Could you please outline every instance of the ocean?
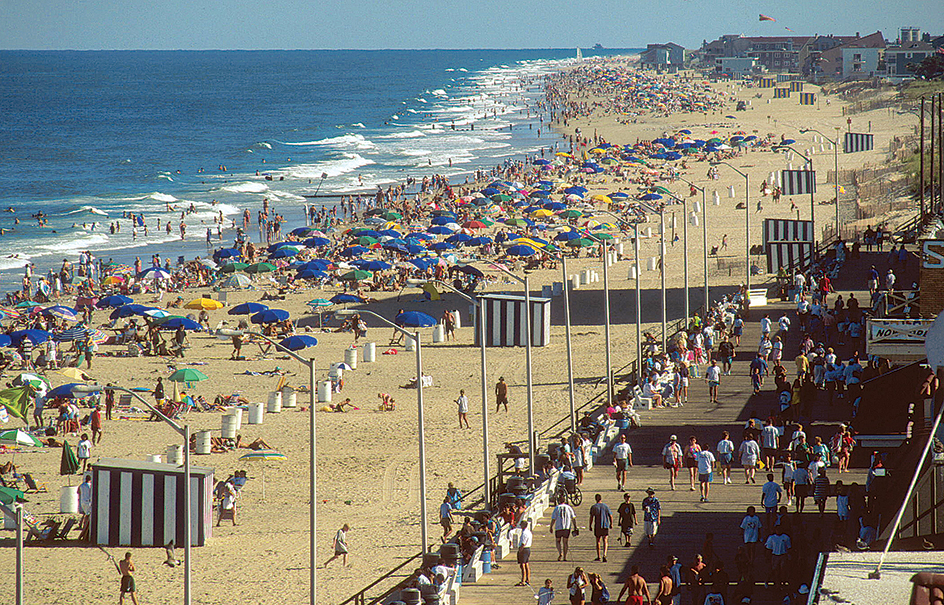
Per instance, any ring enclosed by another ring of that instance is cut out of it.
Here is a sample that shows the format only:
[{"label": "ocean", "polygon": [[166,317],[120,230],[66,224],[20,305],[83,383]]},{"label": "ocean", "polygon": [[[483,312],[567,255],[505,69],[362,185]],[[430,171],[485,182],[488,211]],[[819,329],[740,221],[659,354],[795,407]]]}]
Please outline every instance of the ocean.
[{"label": "ocean", "polygon": [[[206,250],[206,232],[220,212],[239,223],[242,209],[259,210],[264,198],[294,226],[304,224],[305,194],[369,193],[396,181],[437,173],[461,181],[474,170],[551,147],[557,140],[540,121],[533,104],[542,97],[542,77],[575,61],[575,49],[542,50],[316,51],[202,51],[0,52],[0,139],[4,158],[0,186],[0,290],[18,286],[22,266],[29,260],[42,272],[87,249],[97,256],[130,263],[137,256],[192,257]],[[149,234],[139,228],[136,240],[124,211],[144,215]],[[585,51],[583,56],[627,54],[634,50]],[[187,240],[180,241],[181,211],[187,210]],[[170,233],[157,229],[157,221],[174,224]],[[122,231],[112,234],[108,225],[119,220]],[[40,211],[47,217],[44,227],[32,216]],[[231,242],[235,231],[226,229],[222,238]],[[319,199],[317,203],[334,204],[337,199]]]}]

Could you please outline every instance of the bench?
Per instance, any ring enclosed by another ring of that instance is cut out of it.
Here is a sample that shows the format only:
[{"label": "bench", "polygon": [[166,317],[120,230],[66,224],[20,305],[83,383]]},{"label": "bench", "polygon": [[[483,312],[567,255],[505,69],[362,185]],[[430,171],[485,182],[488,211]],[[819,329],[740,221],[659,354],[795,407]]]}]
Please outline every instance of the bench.
[{"label": "bench", "polygon": [[748,290],[748,295],[750,307],[754,307],[767,306],[768,302],[767,295],[767,290],[763,287],[758,289],[752,289]]},{"label": "bench", "polygon": [[639,408],[649,410],[653,409],[653,399],[649,397],[644,396],[641,388],[637,385],[633,387],[634,403],[634,408]]}]

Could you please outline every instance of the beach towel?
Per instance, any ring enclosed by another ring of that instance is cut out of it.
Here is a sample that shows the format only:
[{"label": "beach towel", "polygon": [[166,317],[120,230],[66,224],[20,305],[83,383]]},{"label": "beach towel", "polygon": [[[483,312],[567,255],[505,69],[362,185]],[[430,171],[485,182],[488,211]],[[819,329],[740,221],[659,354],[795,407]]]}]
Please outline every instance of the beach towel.
[{"label": "beach towel", "polygon": [[398,350],[392,348],[382,352],[382,355],[394,355],[398,354]]}]

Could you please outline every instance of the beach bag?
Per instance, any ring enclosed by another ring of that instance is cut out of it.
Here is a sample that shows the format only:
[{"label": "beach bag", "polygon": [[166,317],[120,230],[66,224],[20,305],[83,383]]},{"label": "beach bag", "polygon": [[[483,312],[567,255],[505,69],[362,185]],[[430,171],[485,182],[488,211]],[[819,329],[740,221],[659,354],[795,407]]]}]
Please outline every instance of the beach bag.
[{"label": "beach bag", "polygon": [[599,595],[599,600],[596,602],[601,605],[605,605],[609,602],[610,596],[607,587],[603,586]]}]

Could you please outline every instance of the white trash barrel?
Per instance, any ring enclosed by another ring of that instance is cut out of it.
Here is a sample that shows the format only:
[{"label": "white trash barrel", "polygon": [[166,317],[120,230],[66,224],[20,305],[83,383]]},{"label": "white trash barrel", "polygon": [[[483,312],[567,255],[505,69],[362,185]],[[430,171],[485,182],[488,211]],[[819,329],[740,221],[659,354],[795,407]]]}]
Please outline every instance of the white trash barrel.
[{"label": "white trash barrel", "polygon": [[619,256],[621,256],[625,254],[624,249],[624,242],[619,242],[616,246],[616,250]]},{"label": "white trash barrel", "polygon": [[405,340],[404,349],[407,351],[414,351],[415,349],[415,344],[413,338],[408,336],[404,336]]},{"label": "white trash barrel", "polygon": [[331,402],[332,391],[331,388],[331,381],[323,381],[318,383],[317,390],[317,398],[318,402]]},{"label": "white trash barrel", "polygon": [[372,363],[376,361],[376,343],[372,342],[368,343],[365,343],[363,350],[363,361],[366,363]]},{"label": "white trash barrel", "polygon": [[232,413],[224,414],[221,418],[221,437],[227,439],[235,439],[237,433],[236,416]]},{"label": "white trash barrel", "polygon": [[195,437],[195,453],[199,455],[207,455],[211,453],[211,435],[210,431],[197,431]]},{"label": "white trash barrel", "polygon": [[60,501],[60,513],[65,514],[75,514],[79,513],[79,505],[78,486],[61,486]]},{"label": "white trash barrel", "polygon": [[297,392],[290,387],[287,386],[282,389],[282,404],[283,408],[288,408],[293,409],[297,407]]},{"label": "white trash barrel", "polygon": [[432,343],[439,343],[444,342],[445,338],[445,329],[443,324],[437,324],[433,327],[432,336]]},{"label": "white trash barrel", "polygon": [[701,205],[700,201],[694,201],[693,204],[693,212],[696,213],[700,213],[701,211]]},{"label": "white trash barrel", "polygon": [[599,273],[595,270],[591,270],[590,275],[591,279],[591,283],[599,282],[600,281],[600,277]]},{"label": "white trash barrel", "polygon": [[148,460],[149,462],[158,463],[163,463],[163,455],[158,454],[156,455],[148,455]]},{"label": "white trash barrel", "polygon": [[690,214],[690,224],[695,227],[699,226],[699,218],[697,214],[693,212],[693,213]]},{"label": "white trash barrel", "polygon": [[351,347],[344,350],[344,362],[349,365],[351,369],[356,369],[358,360],[358,349],[355,347]]},{"label": "white trash barrel", "polygon": [[548,298],[552,296],[552,286],[550,285],[542,285],[542,297]]},{"label": "white trash barrel", "polygon": [[648,260],[647,265],[647,269],[648,271],[652,271],[656,270],[657,263],[658,261],[657,257],[650,257]]},{"label": "white trash barrel", "polygon": [[713,191],[713,199],[714,205],[719,206],[721,202],[720,199],[720,195],[718,191]]},{"label": "white trash barrel", "polygon": [[453,315],[454,325],[457,330],[462,327],[461,318],[461,314],[458,310],[454,310],[449,312]]},{"label": "white trash barrel", "polygon": [[562,294],[563,290],[563,282],[552,282],[552,296],[558,296]]},{"label": "white trash barrel", "polygon": [[633,280],[637,279],[637,270],[635,265],[632,265],[629,270],[628,279]]},{"label": "white trash barrel", "polygon": [[652,238],[652,228],[650,227],[646,227],[644,231],[644,233],[643,237],[646,238]]},{"label": "white trash barrel", "polygon": [[169,445],[166,449],[166,459],[168,464],[175,465],[179,465],[183,463],[183,445]]},{"label": "white trash barrel", "polygon": [[225,412],[235,417],[235,430],[237,431],[241,430],[241,426],[243,417],[243,409],[240,407],[228,407]]},{"label": "white trash barrel", "polygon": [[282,395],[281,391],[274,391],[269,393],[266,412],[269,413],[280,413],[282,408]]},{"label": "white trash barrel", "polygon": [[258,402],[249,404],[249,410],[247,424],[262,424],[265,411],[264,403]]}]

